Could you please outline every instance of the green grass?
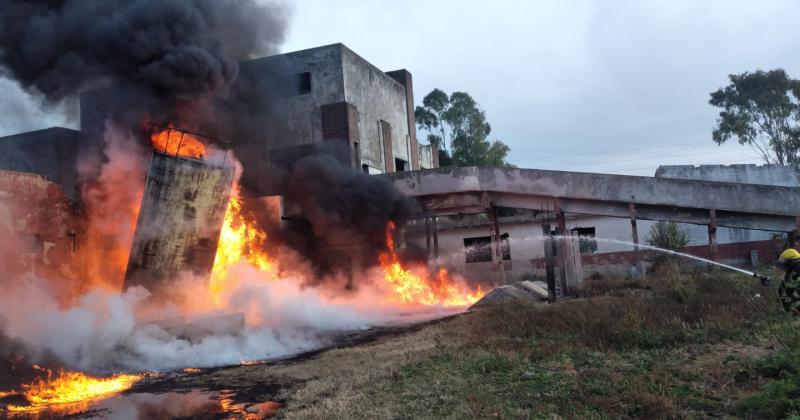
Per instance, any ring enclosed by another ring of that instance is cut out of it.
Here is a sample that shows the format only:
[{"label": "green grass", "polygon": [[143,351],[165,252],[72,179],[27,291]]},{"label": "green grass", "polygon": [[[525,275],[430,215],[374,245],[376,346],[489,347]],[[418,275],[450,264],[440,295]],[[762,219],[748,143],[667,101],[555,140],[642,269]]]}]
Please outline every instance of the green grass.
[{"label": "green grass", "polygon": [[[800,353],[772,350],[780,345],[775,336],[796,341],[797,329],[767,298],[754,298],[755,292],[765,292],[736,278],[701,275],[684,282],[623,284],[621,289],[600,286],[601,294],[584,293],[586,299],[545,308],[505,305],[464,319],[458,328],[475,335],[460,347],[442,349],[417,362],[403,366],[395,379],[382,387],[386,395],[396,395],[408,409],[408,417],[558,417],[701,417],[725,415],[780,418],[800,411]],[[629,293],[644,290],[649,293]]]},{"label": "green grass", "polygon": [[287,390],[286,417],[369,418],[702,418],[714,417],[789,418],[800,414],[800,325],[782,312],[767,290],[743,277],[714,273],[681,277],[653,278],[639,282],[596,281],[583,288],[580,299],[553,305],[504,304],[430,326],[419,331],[353,349],[338,349],[302,365],[275,369],[275,373],[290,374],[304,382],[301,387]]}]

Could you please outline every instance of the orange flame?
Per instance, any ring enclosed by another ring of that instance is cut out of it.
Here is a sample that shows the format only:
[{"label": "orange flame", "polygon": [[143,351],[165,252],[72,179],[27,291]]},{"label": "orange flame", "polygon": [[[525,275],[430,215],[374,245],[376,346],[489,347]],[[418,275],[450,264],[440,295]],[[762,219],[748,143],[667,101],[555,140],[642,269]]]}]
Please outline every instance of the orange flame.
[{"label": "orange flame", "polygon": [[166,129],[151,135],[151,140],[155,149],[160,152],[171,156],[186,157],[201,159],[205,154],[205,145],[198,139],[194,136],[184,132],[172,129]]},{"label": "orange flame", "polygon": [[425,266],[414,267],[410,269],[403,266],[397,254],[393,237],[395,226],[390,220],[386,229],[386,242],[387,252],[382,253],[379,257],[379,261],[384,273],[386,283],[394,293],[395,300],[401,303],[415,303],[429,306],[434,305],[439,305],[451,307],[462,306],[467,306],[479,300],[485,293],[480,287],[472,291],[464,284],[453,280],[446,269],[439,269],[433,276]]},{"label": "orange flame", "polygon": [[29,402],[29,406],[8,406],[7,410],[16,412],[31,411],[39,411],[51,405],[76,403],[110,395],[118,393],[128,389],[145,376],[144,374],[118,374],[108,378],[92,377],[79,372],[59,370],[54,377],[51,370],[47,370],[47,379],[38,379],[31,384],[23,385],[23,394]]},{"label": "orange flame", "polygon": [[221,232],[211,278],[209,289],[217,304],[220,304],[220,294],[226,287],[229,268],[241,261],[245,261],[262,271],[270,271],[273,267],[273,262],[263,249],[267,238],[266,233],[258,227],[252,214],[248,214],[243,211],[238,186],[235,184],[227,207],[223,227]]}]

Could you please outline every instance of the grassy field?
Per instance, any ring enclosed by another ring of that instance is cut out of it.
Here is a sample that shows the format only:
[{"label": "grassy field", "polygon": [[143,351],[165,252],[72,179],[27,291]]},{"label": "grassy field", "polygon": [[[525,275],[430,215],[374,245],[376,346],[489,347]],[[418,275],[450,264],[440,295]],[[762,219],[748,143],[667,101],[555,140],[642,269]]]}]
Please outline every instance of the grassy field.
[{"label": "grassy field", "polygon": [[285,404],[279,415],[291,418],[531,418],[705,417],[800,418],[800,324],[781,311],[768,289],[745,277],[713,273],[689,276],[665,276],[644,281],[594,281],[581,291],[581,298],[554,305],[507,304],[464,315],[403,334],[382,338],[369,344],[327,351],[310,359],[295,363],[249,367],[215,373],[217,382],[266,380],[285,384],[279,396]]}]

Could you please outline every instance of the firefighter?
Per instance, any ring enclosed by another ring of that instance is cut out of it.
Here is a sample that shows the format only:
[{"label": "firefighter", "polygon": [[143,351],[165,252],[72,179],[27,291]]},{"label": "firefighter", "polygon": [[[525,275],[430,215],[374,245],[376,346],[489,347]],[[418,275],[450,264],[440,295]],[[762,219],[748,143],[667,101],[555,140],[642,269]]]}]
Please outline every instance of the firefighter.
[{"label": "firefighter", "polygon": [[785,310],[791,314],[796,316],[800,316],[800,238],[794,241],[793,246],[782,252],[778,260],[778,264],[785,270],[785,276],[779,288],[779,296]]}]

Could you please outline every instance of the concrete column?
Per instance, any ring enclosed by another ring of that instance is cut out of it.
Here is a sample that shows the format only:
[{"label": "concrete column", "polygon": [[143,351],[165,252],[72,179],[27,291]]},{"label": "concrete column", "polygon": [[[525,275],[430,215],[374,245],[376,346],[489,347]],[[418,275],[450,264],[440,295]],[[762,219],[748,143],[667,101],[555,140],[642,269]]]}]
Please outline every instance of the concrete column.
[{"label": "concrete column", "polygon": [[572,263],[570,265],[572,271],[572,275],[569,278],[571,282],[569,286],[569,290],[575,290],[578,285],[582,283],[583,279],[582,263],[580,249],[580,238],[577,232],[573,232],[571,240],[571,259]]},{"label": "concrete column", "polygon": [[631,224],[632,232],[632,241],[634,245],[634,249],[636,264],[638,268],[640,278],[644,278],[645,272],[643,260],[641,251],[639,247],[639,240],[637,222],[637,218],[636,211],[634,203],[629,203],[629,215]]},{"label": "concrete column", "polygon": [[424,221],[425,219],[425,223],[426,245],[426,249],[428,258],[430,258],[431,252],[431,222],[429,217],[425,215]]},{"label": "concrete column", "polygon": [[796,216],[795,219],[795,228],[792,232],[788,232],[788,237],[787,235],[790,244],[793,244],[796,239],[800,238],[800,216]]},{"label": "concrete column", "polygon": [[545,259],[545,268],[548,290],[548,298],[550,302],[555,302],[557,298],[556,289],[556,283],[554,266],[552,248],[553,241],[551,227],[549,223],[542,223],[543,242]]},{"label": "concrete column", "polygon": [[494,260],[498,265],[501,277],[502,284],[506,284],[505,266],[502,247],[502,241],[496,207],[492,206],[489,212],[492,223],[492,228],[493,232],[492,239],[492,244],[494,256]]},{"label": "concrete column", "polygon": [[434,215],[432,218],[432,226],[433,240],[434,254],[434,258],[438,258],[439,254],[438,243],[438,232],[437,217]]},{"label": "concrete column", "polygon": [[564,213],[560,211],[560,208],[557,208],[556,215],[556,220],[558,227],[558,233],[559,237],[557,241],[557,247],[558,255],[557,255],[559,267],[559,279],[558,288],[559,296],[563,297],[567,296],[568,289],[567,288],[567,261],[566,254],[567,256],[566,235],[566,222]]},{"label": "concrete column", "polygon": [[717,262],[719,258],[718,253],[718,247],[716,235],[717,225],[716,209],[710,209],[710,215],[708,227],[709,247],[709,251],[710,259]]},{"label": "concrete column", "polygon": [[413,79],[411,73],[404,69],[385,73],[394,79],[404,86],[406,97],[406,108],[408,127],[410,146],[410,162],[411,170],[420,170],[418,155],[418,144],[416,132],[416,125],[414,111],[415,108],[413,92]]}]

